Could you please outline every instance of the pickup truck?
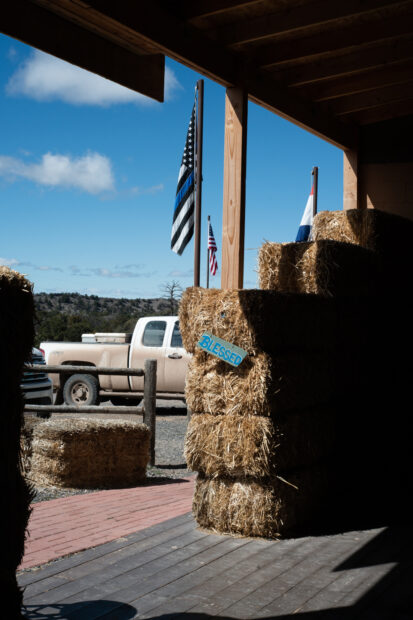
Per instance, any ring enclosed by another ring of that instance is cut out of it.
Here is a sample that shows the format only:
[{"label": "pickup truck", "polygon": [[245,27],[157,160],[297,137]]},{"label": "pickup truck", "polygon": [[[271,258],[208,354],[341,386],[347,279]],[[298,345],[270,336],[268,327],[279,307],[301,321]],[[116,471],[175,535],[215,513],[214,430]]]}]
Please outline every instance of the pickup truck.
[{"label": "pickup truck", "polygon": [[141,317],[137,322],[129,343],[125,334],[87,334],[86,342],[42,342],[39,347],[43,351],[47,365],[73,365],[86,367],[84,373],[68,374],[50,374],[56,393],[56,404],[64,402],[69,405],[93,405],[99,403],[101,397],[109,399],[116,405],[131,403],[131,399],[140,399],[143,393],[143,377],[102,375],[95,376],[87,372],[87,366],[122,368],[143,368],[145,359],[157,359],[157,393],[161,398],[163,394],[174,394],[178,398],[184,399],[185,380],[187,367],[190,355],[184,350],[177,316]]}]

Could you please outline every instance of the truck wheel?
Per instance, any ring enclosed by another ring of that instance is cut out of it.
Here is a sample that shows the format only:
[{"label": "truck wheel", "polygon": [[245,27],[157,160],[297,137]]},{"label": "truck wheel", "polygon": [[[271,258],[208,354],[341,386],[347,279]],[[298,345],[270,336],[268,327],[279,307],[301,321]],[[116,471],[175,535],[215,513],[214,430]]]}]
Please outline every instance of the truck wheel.
[{"label": "truck wheel", "polygon": [[65,404],[74,406],[89,405],[95,405],[99,404],[99,386],[97,378],[91,375],[76,374],[69,377],[64,386],[63,391],[63,396]]}]

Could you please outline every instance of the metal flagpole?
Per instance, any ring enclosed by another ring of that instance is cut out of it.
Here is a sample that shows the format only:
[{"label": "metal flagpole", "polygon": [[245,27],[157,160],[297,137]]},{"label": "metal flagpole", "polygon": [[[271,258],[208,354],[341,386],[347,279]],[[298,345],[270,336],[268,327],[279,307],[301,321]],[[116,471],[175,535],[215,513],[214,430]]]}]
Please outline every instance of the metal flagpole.
[{"label": "metal flagpole", "polygon": [[317,214],[317,210],[318,190],[318,167],[314,166],[312,171],[313,179],[313,185],[314,189],[313,196],[313,217]]},{"label": "metal flagpole", "polygon": [[209,276],[210,270],[209,259],[210,255],[209,244],[209,229],[210,217],[208,214],[208,219],[207,232],[208,236],[207,243],[207,263],[206,282],[206,287],[208,290],[209,286]]},{"label": "metal flagpole", "polygon": [[196,135],[196,169],[195,184],[196,192],[195,215],[194,258],[194,286],[200,286],[200,256],[201,234],[201,215],[202,193],[202,159],[203,137],[203,108],[204,82],[201,78],[197,83],[197,112]]}]

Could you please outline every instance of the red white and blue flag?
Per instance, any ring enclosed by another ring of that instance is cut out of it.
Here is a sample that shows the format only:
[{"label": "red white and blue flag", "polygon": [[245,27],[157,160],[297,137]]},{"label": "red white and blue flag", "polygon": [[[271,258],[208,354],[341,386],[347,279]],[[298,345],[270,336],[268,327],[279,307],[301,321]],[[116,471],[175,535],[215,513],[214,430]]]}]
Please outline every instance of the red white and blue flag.
[{"label": "red white and blue flag", "polygon": [[304,211],[296,238],[296,242],[307,241],[311,239],[313,220],[314,191],[314,184],[313,186]]},{"label": "red white and blue flag", "polygon": [[216,256],[217,247],[216,244],[211,224],[208,220],[208,240],[209,262],[209,266],[211,275],[216,275],[218,267]]}]

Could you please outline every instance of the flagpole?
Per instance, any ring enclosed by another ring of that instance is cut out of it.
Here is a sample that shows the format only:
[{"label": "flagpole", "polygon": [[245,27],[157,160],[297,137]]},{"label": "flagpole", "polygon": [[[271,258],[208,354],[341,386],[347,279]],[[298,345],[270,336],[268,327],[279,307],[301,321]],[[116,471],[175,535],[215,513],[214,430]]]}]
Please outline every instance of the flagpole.
[{"label": "flagpole", "polygon": [[317,213],[318,189],[318,167],[314,166],[312,171],[313,179],[313,185],[314,189],[313,194],[313,218]]},{"label": "flagpole", "polygon": [[[207,260],[206,269],[206,287],[208,290],[209,286],[209,276],[210,270],[209,261],[209,257],[210,251],[208,245],[209,247],[208,241],[207,242]],[[208,235],[208,239],[209,241],[209,231],[210,217],[208,214],[208,223],[207,227]]]},{"label": "flagpole", "polygon": [[201,215],[202,193],[202,160],[203,138],[203,109],[204,87],[204,82],[201,78],[197,83],[197,117],[196,140],[196,172],[195,182],[196,192],[195,215],[194,257],[194,286],[200,286],[200,256],[201,234]]}]

